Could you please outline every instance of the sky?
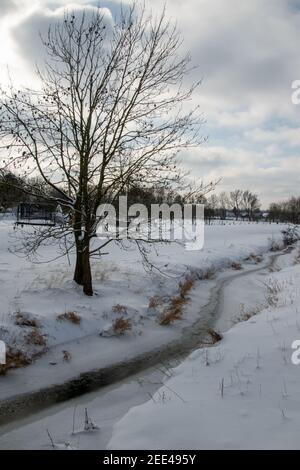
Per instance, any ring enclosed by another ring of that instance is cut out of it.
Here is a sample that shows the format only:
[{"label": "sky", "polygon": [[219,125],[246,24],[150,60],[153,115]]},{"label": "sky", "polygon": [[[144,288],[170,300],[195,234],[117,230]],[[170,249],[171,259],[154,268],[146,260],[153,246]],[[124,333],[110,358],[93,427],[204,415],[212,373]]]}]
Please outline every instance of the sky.
[{"label": "sky", "polygon": [[[208,181],[222,177],[216,192],[229,191],[237,188],[248,189],[258,194],[265,209],[270,202],[280,200],[299,194],[300,170],[300,106],[292,103],[292,82],[300,79],[300,0],[165,0],[145,0],[146,5],[159,12],[166,3],[167,16],[176,21],[184,39],[183,49],[191,52],[192,62],[198,68],[193,72],[195,79],[204,79],[192,101],[199,103],[206,121],[202,134],[208,137],[208,141],[200,147],[182,153],[181,160],[194,177]],[[49,24],[62,17],[64,8],[77,9],[99,6],[106,9],[106,13],[113,16],[119,8],[120,0],[0,0],[0,82],[4,83],[8,73],[16,84],[33,85],[35,65],[41,58],[42,48],[38,34],[47,30]],[[132,0],[123,0],[124,4]]]}]

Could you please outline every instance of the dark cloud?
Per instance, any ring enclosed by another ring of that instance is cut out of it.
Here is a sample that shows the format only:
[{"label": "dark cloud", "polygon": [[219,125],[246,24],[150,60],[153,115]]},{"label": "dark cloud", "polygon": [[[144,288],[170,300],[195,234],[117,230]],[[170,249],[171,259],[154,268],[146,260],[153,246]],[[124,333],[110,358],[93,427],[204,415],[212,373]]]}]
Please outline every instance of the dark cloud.
[{"label": "dark cloud", "polygon": [[[40,8],[34,11],[17,25],[13,30],[12,33],[19,48],[19,52],[21,56],[26,58],[27,62],[34,66],[35,63],[41,64],[45,57],[45,53],[41,39],[46,37],[49,27],[55,24],[63,21],[65,12],[67,10],[74,13],[76,15],[81,15],[84,9],[87,20],[97,9],[96,4],[100,3],[91,1],[87,3],[86,2],[65,4],[57,2],[49,4],[49,8]],[[107,8],[103,8],[103,12],[107,18],[107,22],[111,21],[111,11]]]},{"label": "dark cloud", "polygon": [[[233,0],[166,0],[168,16],[177,21],[184,37],[184,47],[192,52],[193,64],[200,65],[193,78],[205,78],[194,101],[199,101],[208,123],[203,134],[209,134],[209,142],[198,151],[182,154],[182,161],[196,176],[209,178],[222,176],[222,186],[220,190],[242,185],[261,192],[265,201],[275,198],[282,198],[291,191],[298,192],[298,184],[295,169],[299,163],[300,142],[294,129],[300,127],[300,109],[291,103],[291,82],[300,78],[300,7],[299,0],[253,0],[249,1]],[[13,34],[19,49],[19,56],[25,59],[32,69],[35,61],[44,57],[39,40],[39,32],[45,33],[49,25],[62,19],[63,7],[68,4],[68,0],[40,0],[40,7],[22,19],[14,29]],[[119,12],[120,0],[69,0],[77,9],[103,7],[114,16]],[[154,12],[162,9],[162,0],[146,0],[146,6],[152,8]],[[3,4],[6,11],[13,5],[12,1],[4,0]],[[291,149],[296,154],[292,158],[289,153]],[[31,0],[17,0],[19,4]]]}]

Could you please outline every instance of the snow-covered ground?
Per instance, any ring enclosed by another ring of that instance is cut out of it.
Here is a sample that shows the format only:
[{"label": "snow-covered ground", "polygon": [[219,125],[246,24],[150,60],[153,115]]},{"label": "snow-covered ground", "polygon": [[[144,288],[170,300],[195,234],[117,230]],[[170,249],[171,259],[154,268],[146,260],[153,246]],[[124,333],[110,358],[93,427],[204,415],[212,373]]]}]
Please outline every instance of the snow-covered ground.
[{"label": "snow-covered ground", "polygon": [[[231,222],[225,225],[214,225],[205,227],[205,248],[200,251],[187,251],[178,244],[156,244],[148,256],[157,270],[145,271],[139,251],[134,244],[110,244],[108,255],[93,263],[93,274],[95,294],[92,298],[85,297],[80,289],[72,280],[74,260],[72,255],[69,264],[67,258],[59,258],[51,262],[47,262],[58,257],[56,245],[42,248],[35,263],[13,253],[17,237],[23,236],[20,229],[13,230],[12,220],[1,220],[0,225],[1,324],[0,339],[30,357],[37,353],[48,351],[47,357],[35,361],[41,366],[33,372],[35,376],[51,363],[55,365],[55,378],[62,380],[65,375],[71,376],[90,367],[104,365],[125,355],[133,355],[144,347],[148,349],[178,335],[183,327],[194,322],[199,314],[199,308],[208,301],[209,285],[203,289],[196,306],[187,306],[182,321],[167,329],[157,324],[157,320],[174,295],[178,295],[178,284],[187,277],[197,280],[229,267],[233,261],[242,261],[251,253],[260,254],[268,251],[272,243],[281,238],[282,225]],[[114,321],[121,316],[131,322],[131,330],[121,337],[115,338],[99,337],[100,332],[110,332]],[[7,396],[13,393],[14,383],[10,384],[6,377],[0,377],[1,393]],[[79,318],[76,324],[63,317],[65,312],[73,312]],[[61,351],[67,351],[67,357],[73,359],[66,364],[66,354]],[[29,387],[34,387],[34,382],[29,378]],[[99,365],[99,352],[103,361]],[[12,371],[14,377],[19,371]],[[59,367],[63,369],[60,374]]]},{"label": "snow-covered ground", "polygon": [[[300,365],[295,365],[292,361],[292,355],[299,359],[300,354],[292,348],[293,342],[300,339],[300,271],[299,258],[294,256],[295,265],[288,266],[263,278],[265,294],[262,307],[262,299],[258,299],[257,310],[261,307],[262,311],[245,322],[238,323],[225,334],[223,339],[216,347],[200,349],[194,352],[180,365],[171,372],[171,378],[145,403],[131,409],[115,426],[113,436],[108,445],[109,449],[286,449],[299,449],[300,403]],[[240,286],[234,295],[239,299],[247,299],[248,291],[247,286]],[[252,305],[246,305],[249,313]],[[252,307],[252,313],[257,311]],[[232,287],[238,287],[235,283]]]},{"label": "snow-covered ground", "polygon": [[[236,321],[246,318],[253,313],[259,314],[229,330],[220,344],[215,347],[197,350],[180,367],[175,367],[177,359],[136,377],[50,409],[22,422],[5,426],[0,429],[0,448],[45,448],[50,445],[45,430],[49,428],[57,442],[71,441],[72,446],[78,448],[160,448],[204,448],[299,447],[296,437],[291,437],[299,424],[297,390],[300,378],[297,367],[291,363],[291,343],[296,339],[300,325],[297,315],[300,304],[297,287],[300,275],[296,251],[278,258],[270,273],[268,269],[256,271],[253,257],[245,261],[251,252],[257,254],[267,252],[273,242],[280,239],[281,226],[264,224],[234,224],[230,225],[206,227],[206,242],[203,252],[184,252],[181,247],[165,245],[158,248],[156,264],[174,276],[165,278],[157,273],[151,275],[143,270],[136,251],[123,251],[114,246],[110,257],[111,265],[106,258],[105,270],[109,273],[109,267],[113,265],[121,283],[117,302],[113,296],[118,290],[118,281],[112,277],[96,281],[98,296],[89,300],[68,280],[61,278],[61,285],[47,286],[48,273],[37,265],[33,268],[39,270],[38,290],[31,292],[31,300],[47,298],[47,291],[53,289],[59,300],[67,284],[77,298],[66,309],[73,308],[79,297],[82,305],[90,304],[90,309],[77,310],[86,326],[85,315],[94,317],[97,331],[86,336],[81,324],[67,327],[70,337],[78,328],[82,337],[69,341],[68,348],[75,354],[63,368],[58,355],[56,366],[49,365],[49,360],[66,348],[64,344],[53,346],[47,354],[30,366],[1,378],[1,396],[10,396],[21,383],[24,391],[71,377],[93,363],[92,358],[98,354],[97,365],[111,362],[120,357],[132,357],[143,349],[169,340],[201,315],[201,307],[207,302],[215,280],[197,280],[189,296],[190,300],[185,307],[183,318],[172,326],[162,327],[155,320],[158,313],[148,308],[149,297],[156,295],[172,296],[177,290],[179,280],[188,273],[199,276],[209,268],[217,271],[229,267],[233,261],[241,260],[245,269],[236,273],[246,273],[233,279],[224,288],[217,327],[224,332]],[[134,301],[139,315],[144,305],[142,322],[135,329],[123,337],[105,338],[97,336],[99,329],[110,319],[102,309],[104,300],[112,306],[118,303],[127,307],[129,313]],[[82,427],[85,406],[101,429],[92,435],[77,433],[70,435],[74,415],[76,429]],[[42,325],[49,325],[46,321],[53,313],[43,307],[39,318]],[[64,262],[60,261],[65,274],[71,274]],[[85,357],[75,356],[84,346]],[[228,270],[216,276],[226,279]],[[135,280],[143,291],[136,292]],[[98,316],[89,314],[95,311],[98,304]],[[29,269],[29,263],[24,261],[24,269]],[[59,269],[57,261],[51,270]],[[269,429],[270,437],[263,439]],[[61,325],[54,317],[53,324]],[[130,273],[130,281],[124,281]],[[260,425],[262,432],[256,432]]]},{"label": "snow-covered ground", "polygon": [[[63,344],[110,328],[115,318],[122,316],[130,319],[132,328],[128,336],[136,336],[147,329],[155,326],[157,317],[171,296],[177,294],[179,282],[187,276],[191,275],[197,278],[209,271],[218,271],[230,266],[232,262],[241,260],[251,253],[259,254],[268,250],[272,241],[279,239],[282,226],[274,224],[250,224],[244,223],[207,226],[205,232],[205,246],[203,251],[187,251],[178,244],[155,245],[149,256],[151,260],[158,269],[151,272],[145,272],[140,253],[134,244],[122,246],[115,244],[109,245],[109,254],[102,259],[93,262],[93,274],[95,294],[91,299],[83,295],[80,287],[76,286],[72,280],[74,261],[72,255],[69,266],[66,257],[47,263],[58,255],[55,245],[40,250],[40,256],[35,263],[9,252],[14,249],[15,238],[20,235],[19,230],[13,231],[11,221],[0,221],[0,262],[1,288],[0,294],[1,310],[1,338],[9,344],[15,344],[29,354],[41,351],[47,347]],[[40,345],[30,337],[33,329],[25,326],[26,319],[37,324],[39,333],[44,339]],[[73,312],[81,318],[80,324],[74,324],[60,317],[66,312]],[[158,295],[162,304],[149,308],[149,300]],[[99,339],[99,343],[107,345],[107,339]]]},{"label": "snow-covered ground", "polygon": [[[292,343],[300,334],[298,314],[300,307],[298,288],[300,273],[298,249],[290,253],[279,257],[271,270],[265,269],[234,278],[224,288],[222,311],[226,320],[222,328],[227,328],[229,318],[234,319],[238,314],[251,312],[257,314],[246,322],[240,323],[226,333],[223,340],[216,346],[196,350],[178,367],[178,358],[171,358],[168,362],[124,380],[119,383],[50,408],[17,422],[0,427],[0,449],[44,449],[52,447],[46,432],[48,428],[56,444],[61,448],[66,443],[74,448],[86,449],[121,448],[131,449],[144,448],[162,449],[199,448],[300,448],[297,433],[299,425],[299,368],[291,363]],[[101,428],[93,432],[82,432],[85,407],[93,422]],[[239,302],[244,302],[244,308],[240,308]]]}]

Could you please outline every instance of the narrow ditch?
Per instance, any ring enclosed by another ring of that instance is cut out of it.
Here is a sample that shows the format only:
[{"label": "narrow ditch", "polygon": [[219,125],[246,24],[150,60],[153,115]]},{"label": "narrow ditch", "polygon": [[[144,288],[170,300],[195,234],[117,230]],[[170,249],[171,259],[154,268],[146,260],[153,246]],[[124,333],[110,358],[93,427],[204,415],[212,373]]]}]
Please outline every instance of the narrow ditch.
[{"label": "narrow ditch", "polygon": [[223,292],[227,285],[238,278],[250,275],[273,267],[279,257],[289,253],[295,248],[291,246],[281,252],[269,256],[268,262],[243,272],[238,272],[217,280],[216,285],[212,288],[209,302],[201,310],[201,316],[197,321],[185,328],[179,338],[162,346],[157,347],[150,352],[144,352],[130,360],[120,361],[116,364],[82,373],[76,377],[65,382],[35,391],[30,393],[26,393],[0,401],[0,426],[18,419],[24,418],[49,406],[60,403],[115,383],[133,375],[176,357],[184,358],[194,350],[201,347],[209,329],[213,328],[220,313],[220,308]]}]

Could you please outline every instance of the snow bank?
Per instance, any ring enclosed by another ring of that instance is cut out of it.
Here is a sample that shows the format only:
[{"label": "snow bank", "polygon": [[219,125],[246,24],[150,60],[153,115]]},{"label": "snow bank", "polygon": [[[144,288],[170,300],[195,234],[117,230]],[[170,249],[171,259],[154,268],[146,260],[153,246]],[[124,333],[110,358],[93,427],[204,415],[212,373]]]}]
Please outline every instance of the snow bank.
[{"label": "snow bank", "polygon": [[[99,351],[115,349],[112,359],[117,359],[118,350],[112,342],[117,340],[113,337],[98,336],[100,332],[111,331],[113,322],[121,315],[130,321],[131,329],[124,334],[128,339],[127,350],[134,351],[133,344],[140,335],[147,335],[147,345],[155,345],[166,340],[166,333],[156,322],[161,307],[152,308],[150,300],[157,295],[165,303],[178,292],[178,286],[183,277],[190,276],[200,280],[209,269],[213,272],[229,267],[233,261],[243,261],[251,253],[261,254],[268,251],[272,243],[281,239],[282,225],[263,223],[245,223],[233,221],[223,225],[205,226],[205,242],[204,249],[200,251],[187,251],[178,244],[156,244],[148,254],[150,260],[157,269],[145,271],[139,251],[134,243],[124,242],[122,246],[116,243],[109,245],[109,254],[99,261],[93,260],[93,275],[95,296],[89,298],[83,295],[81,288],[73,283],[74,255],[70,255],[70,265],[67,258],[57,258],[58,252],[55,244],[41,249],[39,258],[34,263],[13,253],[17,237],[22,237],[22,229],[13,230],[12,221],[0,220],[0,276],[2,287],[0,294],[1,310],[0,339],[31,357],[48,349],[57,348],[57,353],[51,362],[63,362],[62,349],[70,351],[74,362],[80,356],[80,369],[84,367],[81,350],[78,341],[86,338],[89,343],[90,336],[94,336],[93,348],[95,357],[99,357]],[[197,299],[197,308],[189,315],[184,316],[184,321],[192,323],[199,314],[200,305],[206,303],[209,290],[207,286],[202,300]],[[81,318],[79,323],[60,320],[61,316],[70,311]],[[21,315],[33,319],[38,327],[17,323],[16,316]],[[179,321],[170,332],[171,336],[183,326]],[[89,347],[89,362],[93,352]]]},{"label": "snow bank", "polygon": [[110,449],[299,449],[300,403],[300,366],[294,365],[291,359],[293,352],[292,343],[300,337],[300,266],[285,267],[279,272],[270,274],[265,286],[265,298],[269,306],[260,314],[247,321],[238,324],[227,332],[217,347],[196,350],[177,368],[173,370],[173,377],[154,394],[153,398],[144,404],[131,409],[115,426],[113,436],[108,445]]}]

